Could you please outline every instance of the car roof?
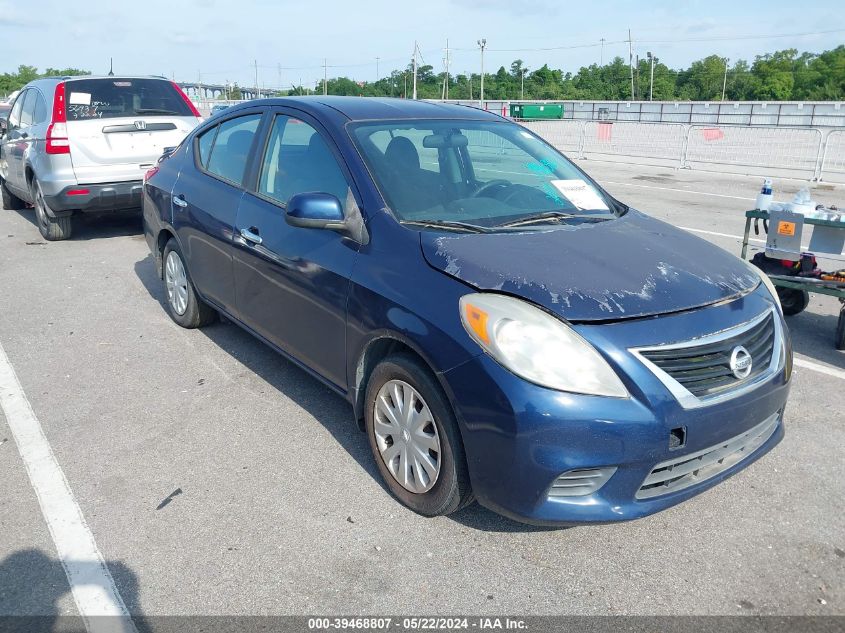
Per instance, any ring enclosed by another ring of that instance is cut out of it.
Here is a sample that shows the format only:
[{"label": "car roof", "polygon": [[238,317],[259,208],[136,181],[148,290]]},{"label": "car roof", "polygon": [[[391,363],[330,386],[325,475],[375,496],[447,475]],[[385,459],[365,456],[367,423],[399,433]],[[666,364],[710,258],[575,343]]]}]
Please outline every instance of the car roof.
[{"label": "car roof", "polygon": [[341,114],[351,121],[410,119],[446,119],[503,120],[499,115],[477,108],[460,105],[396,98],[328,96],[303,96],[299,97],[273,98],[247,102],[232,108],[253,107],[258,104],[284,106],[300,109],[313,115],[325,114],[331,110]]},{"label": "car roof", "polygon": [[170,81],[165,78],[158,76],[140,76],[122,75],[118,76],[88,75],[74,75],[70,76],[54,76],[35,79],[23,87],[34,86],[42,87],[53,86],[61,82],[65,82],[81,80],[113,80],[117,81],[124,80],[149,79],[153,79],[165,81]]}]

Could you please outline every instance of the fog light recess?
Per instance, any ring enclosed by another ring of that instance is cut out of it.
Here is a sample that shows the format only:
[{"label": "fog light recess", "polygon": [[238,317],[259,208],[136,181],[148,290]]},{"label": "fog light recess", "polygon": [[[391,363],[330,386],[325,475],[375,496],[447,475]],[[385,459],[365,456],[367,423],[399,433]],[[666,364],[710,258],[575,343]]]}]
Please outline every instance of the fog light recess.
[{"label": "fog light recess", "polygon": [[616,471],[617,467],[601,467],[603,468],[581,469],[568,471],[560,475],[553,483],[548,493],[548,498],[553,499],[579,497],[590,495],[599,490],[610,478]]}]

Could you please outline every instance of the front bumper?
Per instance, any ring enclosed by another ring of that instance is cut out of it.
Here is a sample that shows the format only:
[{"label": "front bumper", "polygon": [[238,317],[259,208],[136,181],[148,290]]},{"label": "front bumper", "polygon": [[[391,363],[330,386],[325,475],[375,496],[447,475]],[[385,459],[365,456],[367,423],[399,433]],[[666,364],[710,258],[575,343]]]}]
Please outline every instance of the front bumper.
[{"label": "front bumper", "polygon": [[[640,518],[671,507],[718,484],[771,450],[784,436],[782,417],[790,386],[782,368],[748,392],[709,406],[685,409],[657,378],[631,353],[615,351],[605,355],[626,383],[632,397],[619,399],[564,393],[531,384],[513,375],[487,355],[481,355],[443,374],[460,422],[473,489],[480,503],[501,514],[527,523],[566,525],[615,522]],[[710,328],[739,314],[756,314],[772,305],[758,292],[725,306],[713,307],[691,313],[629,323],[578,327],[578,331],[602,350],[615,349],[610,340],[624,342],[626,348],[656,336],[673,336],[673,332],[695,331],[695,324]],[[654,494],[640,492],[647,478],[662,465],[717,450],[730,441],[750,434],[768,420],[767,433],[746,452],[702,473],[702,477]],[[569,471],[606,467],[617,468],[604,485],[592,494],[579,497],[549,496],[550,488],[558,476]],[[675,447],[672,432],[683,429],[684,445]]]},{"label": "front bumper", "polygon": [[45,195],[45,200],[52,211],[59,213],[63,213],[71,211],[97,212],[133,210],[140,210],[142,205],[143,187],[142,181],[128,181],[126,182],[66,186],[55,195]]}]

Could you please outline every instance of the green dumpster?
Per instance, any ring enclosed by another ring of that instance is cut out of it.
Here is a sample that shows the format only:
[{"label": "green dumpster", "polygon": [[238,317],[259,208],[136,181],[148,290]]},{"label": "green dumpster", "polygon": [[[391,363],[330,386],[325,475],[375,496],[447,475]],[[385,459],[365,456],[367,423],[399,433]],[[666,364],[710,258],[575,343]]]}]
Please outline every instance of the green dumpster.
[{"label": "green dumpster", "polygon": [[564,115],[564,104],[517,103],[510,105],[510,116],[515,119],[528,120],[562,119]]}]

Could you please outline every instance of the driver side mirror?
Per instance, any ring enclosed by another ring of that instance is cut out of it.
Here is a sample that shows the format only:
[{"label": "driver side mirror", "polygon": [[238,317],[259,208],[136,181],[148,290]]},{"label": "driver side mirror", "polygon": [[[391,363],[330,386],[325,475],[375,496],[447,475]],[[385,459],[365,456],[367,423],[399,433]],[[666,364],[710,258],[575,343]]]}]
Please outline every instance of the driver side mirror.
[{"label": "driver side mirror", "polygon": [[297,194],[291,197],[286,206],[285,219],[288,224],[296,227],[333,230],[352,238],[361,243],[366,243],[365,237],[366,233],[360,218],[360,212],[351,213],[349,218],[345,217],[341,203],[336,196],[325,193],[310,192]]},{"label": "driver side mirror", "polygon": [[5,136],[8,130],[8,123],[7,119],[3,118],[0,118],[0,136]]}]

